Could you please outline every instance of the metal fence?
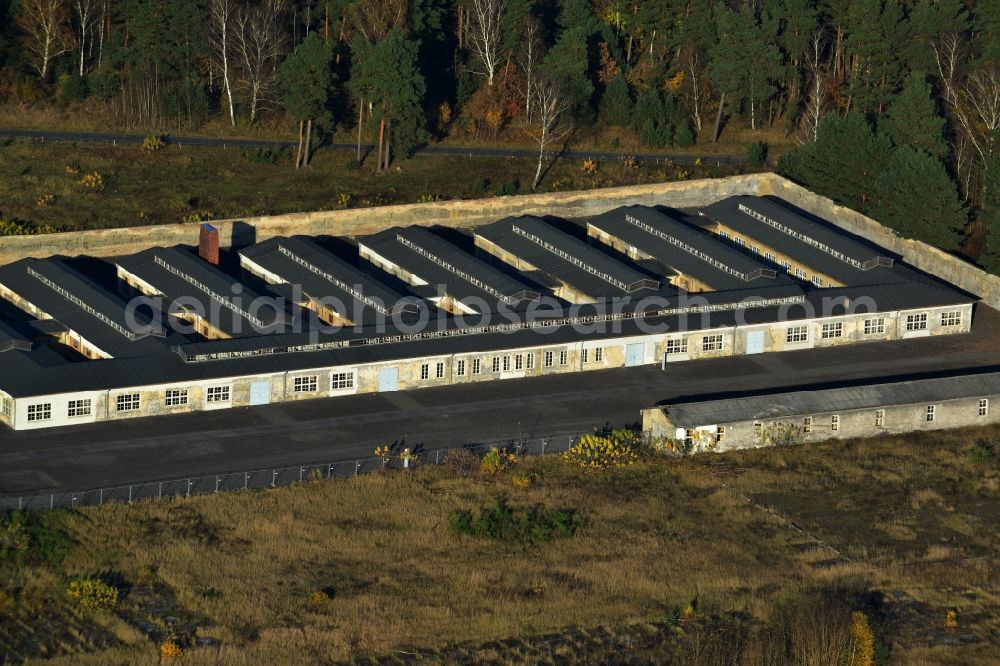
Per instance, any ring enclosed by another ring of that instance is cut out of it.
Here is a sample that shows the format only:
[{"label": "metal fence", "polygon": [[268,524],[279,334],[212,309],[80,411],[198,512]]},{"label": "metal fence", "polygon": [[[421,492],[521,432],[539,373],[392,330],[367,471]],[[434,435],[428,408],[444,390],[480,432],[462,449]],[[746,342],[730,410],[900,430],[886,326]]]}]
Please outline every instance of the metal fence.
[{"label": "metal fence", "polygon": [[393,448],[388,463],[377,457],[230,472],[165,480],[144,481],[111,487],[77,491],[36,492],[30,495],[0,495],[0,511],[20,509],[50,509],[112,503],[129,503],[140,500],[188,497],[230,491],[286,486],[297,483],[355,476],[372,472],[387,466],[393,468],[410,468],[430,464],[441,464],[449,451],[463,449],[481,456],[494,447],[522,456],[564,452],[579,438],[578,434],[565,434],[529,439],[515,438],[491,442],[480,442],[451,447],[428,450],[418,447],[411,449],[409,461],[404,461],[401,456],[405,447]]}]

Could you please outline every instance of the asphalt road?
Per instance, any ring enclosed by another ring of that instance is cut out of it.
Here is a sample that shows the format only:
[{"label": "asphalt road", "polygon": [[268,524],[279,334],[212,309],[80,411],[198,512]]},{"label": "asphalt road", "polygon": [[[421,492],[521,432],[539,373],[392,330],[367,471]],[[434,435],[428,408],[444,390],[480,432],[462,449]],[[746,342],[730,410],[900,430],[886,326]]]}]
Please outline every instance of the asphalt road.
[{"label": "asphalt road", "polygon": [[[146,135],[119,133],[100,133],[66,132],[0,129],[0,137],[57,141],[141,144]],[[296,141],[290,141],[175,135],[167,135],[166,142],[172,145],[249,148],[265,147],[296,148]],[[418,149],[416,153],[434,155],[537,158],[537,150],[529,149],[429,145]],[[628,155],[640,161],[691,163],[698,161],[732,164],[745,162],[745,157],[741,155],[638,153],[627,152]],[[570,150],[559,155],[571,159],[582,159],[615,160],[626,152]],[[356,143],[331,143],[319,147],[336,150],[355,151]],[[373,150],[374,146],[363,144],[363,150]]]},{"label": "asphalt road", "polygon": [[642,407],[681,397],[723,395],[735,392],[774,390],[785,386],[823,386],[870,377],[906,377],[930,375],[957,368],[1000,366],[1000,345],[993,334],[998,318],[995,312],[980,307],[991,316],[978,318],[973,334],[678,363],[665,368],[651,366],[383,394],[373,394],[107,423],[27,432],[0,431],[0,494],[23,494],[41,490],[82,490],[138,482],[274,467],[372,457],[374,446],[385,444],[431,449],[465,444],[586,432],[607,422],[615,426],[638,421]]}]

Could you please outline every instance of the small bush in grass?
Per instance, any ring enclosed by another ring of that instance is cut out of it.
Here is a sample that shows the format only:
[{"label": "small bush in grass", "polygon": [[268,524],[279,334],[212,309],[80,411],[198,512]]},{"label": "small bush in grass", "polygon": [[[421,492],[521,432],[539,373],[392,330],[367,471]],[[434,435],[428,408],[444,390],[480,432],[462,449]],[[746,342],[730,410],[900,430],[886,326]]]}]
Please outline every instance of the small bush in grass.
[{"label": "small bush in grass", "polygon": [[987,465],[991,463],[995,460],[995,453],[992,447],[988,443],[978,442],[966,451],[966,455],[970,463],[977,465]]},{"label": "small bush in grass", "polygon": [[500,498],[491,505],[482,507],[478,514],[465,510],[455,510],[449,516],[449,527],[455,534],[486,538],[518,545],[525,545],[572,537],[580,527],[582,520],[577,510],[568,509],[546,510],[538,505],[526,510],[515,511],[507,502],[506,498]]},{"label": "small bush in grass", "polygon": [[489,179],[485,178],[477,178],[473,183],[471,189],[474,194],[485,194],[489,187],[490,183]]},{"label": "small bush in grass", "polygon": [[175,659],[183,656],[183,650],[178,643],[173,640],[167,640],[160,644],[160,654],[163,659]]},{"label": "small bush in grass", "polygon": [[640,440],[639,436],[635,431],[627,429],[609,430],[583,436],[568,450],[561,455],[563,460],[584,470],[617,468],[631,464],[637,459]]},{"label": "small bush in grass", "polygon": [[287,149],[276,147],[260,147],[258,148],[250,149],[244,152],[244,156],[251,162],[257,164],[275,164],[285,158],[288,154]]},{"label": "small bush in grass", "polygon": [[337,199],[336,204],[338,208],[348,208],[351,204],[354,198],[348,193],[343,192],[338,195]]},{"label": "small bush in grass", "polygon": [[104,183],[103,176],[97,171],[84,175],[78,182],[78,184],[94,193],[101,193],[104,189]]},{"label": "small bush in grass", "polygon": [[454,449],[447,452],[443,457],[442,464],[456,476],[461,477],[473,477],[479,472],[481,460],[475,453],[466,449]]},{"label": "small bush in grass", "polygon": [[520,474],[514,476],[511,480],[512,485],[516,488],[522,490],[529,488],[534,482],[533,476],[529,474]]},{"label": "small bush in grass", "polygon": [[144,137],[142,145],[142,149],[147,152],[156,152],[165,148],[166,144],[164,140],[161,136],[154,134],[149,134]]},{"label": "small bush in grass", "polygon": [[759,141],[748,144],[746,155],[747,162],[752,166],[758,167],[762,166],[766,163],[768,155],[768,145],[764,142]]},{"label": "small bush in grass", "polygon": [[330,596],[326,591],[320,590],[312,592],[309,598],[309,604],[312,610],[317,613],[325,612],[328,608],[330,600]]},{"label": "small bush in grass", "polygon": [[42,564],[53,566],[59,565],[72,548],[74,544],[62,527],[58,513],[15,511],[0,517],[0,561],[7,560],[15,563]]},{"label": "small bush in grass", "polygon": [[497,193],[498,196],[508,196],[515,195],[519,189],[519,182],[516,180],[510,180],[505,182],[498,188]]},{"label": "small bush in grass", "polygon": [[851,633],[853,641],[850,662],[851,666],[875,666],[875,636],[865,612],[856,611],[852,614]]},{"label": "small bush in grass", "polygon": [[510,469],[518,462],[517,456],[504,450],[493,447],[483,457],[480,463],[479,471],[481,476],[486,477],[493,478]]},{"label": "small bush in grass", "polygon": [[344,162],[343,166],[346,171],[355,171],[360,170],[362,165],[360,161],[356,158],[352,158]]},{"label": "small bush in grass", "polygon": [[91,610],[110,610],[117,606],[119,599],[119,593],[118,589],[96,578],[85,577],[71,580],[67,588],[67,593],[70,598],[76,601],[79,606]]}]

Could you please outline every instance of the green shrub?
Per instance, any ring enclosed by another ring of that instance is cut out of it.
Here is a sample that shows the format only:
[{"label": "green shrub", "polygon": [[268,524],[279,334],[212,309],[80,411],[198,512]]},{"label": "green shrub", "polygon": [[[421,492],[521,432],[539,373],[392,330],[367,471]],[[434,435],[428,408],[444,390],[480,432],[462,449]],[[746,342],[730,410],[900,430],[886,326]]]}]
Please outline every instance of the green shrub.
[{"label": "green shrub", "polygon": [[560,509],[548,511],[538,505],[526,510],[516,511],[509,506],[505,498],[500,498],[491,505],[482,507],[477,514],[467,510],[456,510],[449,515],[449,526],[453,533],[496,540],[516,545],[526,545],[573,537],[581,525],[583,519],[575,509]]},{"label": "green shrub", "polygon": [[60,514],[56,512],[38,512],[17,511],[0,516],[0,560],[31,564],[58,566],[75,544],[62,527]]},{"label": "green shrub", "polygon": [[142,150],[149,152],[156,152],[165,148],[166,144],[165,140],[161,136],[154,134],[149,134],[144,137],[142,145]]},{"label": "green shrub", "polygon": [[516,194],[519,189],[519,182],[516,180],[509,180],[504,183],[498,188],[497,193],[498,196],[510,196]]},{"label": "green shrub", "polygon": [[74,101],[78,101],[84,99],[87,95],[87,85],[85,80],[77,76],[68,74],[63,74],[58,78],[57,85],[57,93],[59,101],[65,104]]},{"label": "green shrub", "polygon": [[350,158],[343,164],[343,168],[348,171],[356,171],[360,169],[362,165],[360,161],[355,158]]},{"label": "green shrub", "polygon": [[765,142],[759,141],[748,145],[746,153],[747,162],[752,166],[758,167],[762,166],[766,163],[768,155],[768,146]]},{"label": "green shrub", "polygon": [[274,164],[282,160],[287,157],[288,153],[287,149],[276,147],[263,147],[259,148],[249,149],[244,152],[244,156],[251,162],[258,164]]},{"label": "green shrub", "polygon": [[490,182],[487,178],[478,178],[473,184],[471,189],[474,194],[485,194],[489,188]]},{"label": "green shrub", "polygon": [[67,595],[81,607],[91,610],[112,610],[119,602],[119,590],[99,579],[90,577],[71,579],[67,588]]},{"label": "green shrub", "polygon": [[996,455],[992,447],[988,443],[978,442],[966,451],[966,455],[970,463],[977,465],[987,465],[991,463],[995,460]]}]

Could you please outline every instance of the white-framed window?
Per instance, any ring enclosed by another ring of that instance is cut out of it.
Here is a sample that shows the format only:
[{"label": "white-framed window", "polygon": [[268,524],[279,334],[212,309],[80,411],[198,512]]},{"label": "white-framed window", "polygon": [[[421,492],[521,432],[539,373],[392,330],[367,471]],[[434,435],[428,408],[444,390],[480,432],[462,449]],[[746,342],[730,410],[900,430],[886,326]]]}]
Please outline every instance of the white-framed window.
[{"label": "white-framed window", "polygon": [[466,368],[466,362],[463,358],[456,361],[456,376],[465,376]]},{"label": "white-framed window", "polygon": [[753,253],[759,255],[760,253],[760,248],[754,245],[749,245],[749,250]]},{"label": "white-framed window", "polygon": [[560,353],[559,360],[560,366],[566,366],[568,363],[568,351],[563,349]]},{"label": "white-framed window", "polygon": [[73,418],[86,416],[90,416],[92,413],[92,400],[89,399],[68,400],[67,415],[68,418]]},{"label": "white-framed window", "polygon": [[787,273],[791,273],[792,272],[791,268],[791,264],[787,261],[783,260],[780,263],[781,268]]},{"label": "white-framed window", "polygon": [[188,389],[169,389],[165,391],[165,406],[179,406],[188,404]]},{"label": "white-framed window", "polygon": [[511,369],[511,355],[505,355],[502,360],[503,368],[503,372],[509,372]]},{"label": "white-framed window", "polygon": [[723,349],[723,335],[719,334],[707,335],[702,337],[702,347],[703,351],[718,351]]},{"label": "white-framed window", "polygon": [[500,372],[500,357],[493,357],[492,362],[492,372],[496,373]]},{"label": "white-framed window", "polygon": [[737,246],[741,248],[745,248],[746,244],[745,240],[740,237],[736,237],[735,236],[734,241]]},{"label": "white-framed window", "polygon": [[717,437],[716,439],[718,443],[724,441],[726,434],[726,426],[718,426],[717,431]]},{"label": "white-framed window", "polygon": [[293,391],[296,393],[311,392],[316,392],[318,388],[318,376],[311,376],[295,377],[293,381]]},{"label": "white-framed window", "polygon": [[961,311],[953,311],[951,312],[945,312],[941,314],[941,326],[946,327],[959,326],[962,322],[962,315]]},{"label": "white-framed window", "polygon": [[758,421],[753,423],[753,436],[758,439],[762,437],[763,431],[763,423]]},{"label": "white-framed window", "polygon": [[813,274],[811,278],[811,282],[814,286],[819,287],[823,287],[823,281],[821,276]]},{"label": "white-framed window", "polygon": [[723,229],[720,229],[719,234],[720,237],[725,239],[729,239],[731,237],[730,236],[729,232]]},{"label": "white-framed window", "polygon": [[477,358],[473,359],[472,368],[472,374],[477,375],[481,374],[482,369],[481,368],[481,359]]},{"label": "white-framed window", "polygon": [[809,416],[803,418],[803,422],[802,431],[805,433],[811,433],[813,425],[813,417]]},{"label": "white-framed window", "polygon": [[831,415],[831,431],[840,431],[840,415]]},{"label": "white-framed window", "polygon": [[355,387],[355,372],[336,372],[331,374],[331,390],[338,390],[351,389]]},{"label": "white-framed window", "polygon": [[116,411],[121,412],[136,411],[140,409],[140,393],[131,393],[116,396]]},{"label": "white-framed window", "polygon": [[801,280],[805,280],[806,278],[806,273],[802,268],[796,267],[795,270],[795,277]]},{"label": "white-framed window", "polygon": [[821,338],[826,339],[841,338],[843,335],[843,322],[837,322],[835,323],[831,323],[823,324],[821,330]]},{"label": "white-framed window", "polygon": [[10,417],[12,412],[12,400],[4,396],[0,401],[0,412],[3,416]]},{"label": "white-framed window", "polygon": [[687,446],[691,446],[693,443],[694,430],[690,429],[685,429],[684,444]]},{"label": "white-framed window", "polygon": [[764,256],[765,260],[773,264],[776,262],[776,258],[774,254],[768,251],[765,251]]},{"label": "white-framed window", "polygon": [[29,405],[27,409],[27,419],[29,422],[42,421],[51,419],[51,403],[41,403],[39,404]]},{"label": "white-framed window", "polygon": [[670,339],[666,341],[666,354],[670,354],[687,353],[688,349],[688,342],[687,338],[678,338],[676,339]]},{"label": "white-framed window", "polygon": [[226,385],[208,387],[206,391],[206,401],[210,403],[229,402],[231,398],[231,386]]},{"label": "white-framed window", "polygon": [[876,318],[865,319],[863,330],[865,335],[881,334],[885,334],[885,318],[881,317]]},{"label": "white-framed window", "polygon": [[599,363],[603,362],[604,354],[604,348],[594,348],[594,361]]},{"label": "white-framed window", "polygon": [[925,422],[934,422],[936,418],[936,405],[927,405],[925,413]]},{"label": "white-framed window", "polygon": [[908,331],[927,330],[927,320],[928,318],[926,313],[922,313],[920,314],[915,314],[907,315],[906,320],[906,330]]},{"label": "white-framed window", "polygon": [[589,350],[587,349],[582,349],[581,352],[581,363],[585,364],[589,362]]},{"label": "white-framed window", "polygon": [[524,369],[524,354],[516,354],[514,358],[514,364],[515,370],[519,371]]},{"label": "white-framed window", "polygon": [[791,343],[804,342],[808,341],[808,326],[792,326],[786,329],[786,343]]},{"label": "white-framed window", "polygon": [[429,364],[425,363],[421,364],[420,373],[420,379],[425,380],[429,379],[430,375],[430,368]]},{"label": "white-framed window", "polygon": [[880,428],[885,426],[885,409],[880,409],[875,411],[875,426]]},{"label": "white-framed window", "polygon": [[544,367],[552,367],[554,363],[554,353],[551,351],[544,351]]},{"label": "white-framed window", "polygon": [[980,399],[978,403],[978,416],[983,417],[987,416],[989,408],[989,403],[988,399]]},{"label": "white-framed window", "polygon": [[535,356],[534,352],[530,352],[526,354],[526,365],[527,369],[534,369],[535,365]]},{"label": "white-framed window", "polygon": [[435,376],[439,379],[444,378],[445,374],[445,362],[437,362],[435,370]]}]

